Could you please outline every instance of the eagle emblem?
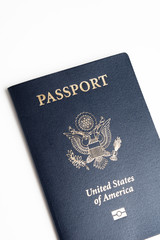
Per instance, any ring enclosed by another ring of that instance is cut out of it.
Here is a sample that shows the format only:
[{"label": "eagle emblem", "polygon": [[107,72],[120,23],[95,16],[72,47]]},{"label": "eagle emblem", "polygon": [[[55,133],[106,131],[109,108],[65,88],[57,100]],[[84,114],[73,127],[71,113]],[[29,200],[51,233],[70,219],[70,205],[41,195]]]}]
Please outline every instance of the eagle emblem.
[{"label": "eagle emblem", "polygon": [[108,158],[109,156],[111,161],[117,161],[118,150],[121,146],[122,141],[120,137],[116,138],[113,144],[114,149],[110,152],[106,150],[109,146],[112,138],[110,128],[110,124],[111,118],[106,120],[102,116],[97,124],[96,118],[90,113],[86,112],[82,112],[76,117],[75,122],[76,130],[69,125],[69,132],[62,133],[70,140],[73,147],[79,153],[87,156],[85,162],[80,155],[75,155],[72,150],[68,150],[67,155],[68,159],[75,167],[79,169],[84,166],[88,171],[89,169],[88,164],[93,163],[93,167],[101,170],[105,168],[108,162]]}]

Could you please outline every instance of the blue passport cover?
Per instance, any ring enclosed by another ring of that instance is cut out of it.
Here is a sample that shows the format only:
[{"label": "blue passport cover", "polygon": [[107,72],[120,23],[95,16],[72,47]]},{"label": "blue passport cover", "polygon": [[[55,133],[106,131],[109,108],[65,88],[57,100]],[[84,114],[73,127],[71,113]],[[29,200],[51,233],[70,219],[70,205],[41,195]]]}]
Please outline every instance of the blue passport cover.
[{"label": "blue passport cover", "polygon": [[160,156],[159,139],[150,115],[143,97],[127,54],[123,53],[59,72],[42,77],[10,87],[9,90],[26,138],[54,221],[60,238],[65,240],[143,240],[160,233]]}]

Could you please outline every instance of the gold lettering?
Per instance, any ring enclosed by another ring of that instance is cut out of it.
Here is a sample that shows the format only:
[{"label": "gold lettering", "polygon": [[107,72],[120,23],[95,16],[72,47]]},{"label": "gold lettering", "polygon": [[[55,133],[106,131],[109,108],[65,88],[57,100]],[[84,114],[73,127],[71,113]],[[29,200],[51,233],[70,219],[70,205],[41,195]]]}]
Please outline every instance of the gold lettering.
[{"label": "gold lettering", "polygon": [[67,95],[65,94],[63,95],[67,98],[71,96],[71,92],[68,90],[65,89],[69,89],[68,85],[67,87],[66,85],[63,89],[63,92],[69,94]]},{"label": "gold lettering", "polygon": [[56,89],[55,92],[56,95],[61,97],[57,97],[58,100],[62,100],[63,98],[63,94],[61,93],[61,89]]},{"label": "gold lettering", "polygon": [[108,84],[107,82],[106,84],[105,76],[107,79],[107,74],[104,75],[100,76],[99,75],[98,79],[102,79],[103,85],[103,86],[107,86]]},{"label": "gold lettering", "polygon": [[38,98],[40,105],[39,106],[45,105],[46,104],[42,102],[46,99],[46,96],[44,94],[40,94],[40,95],[35,96]]},{"label": "gold lettering", "polygon": [[91,89],[97,89],[95,88],[100,87],[102,86],[98,84],[98,79],[97,78],[94,78],[89,80],[91,83],[93,88]]},{"label": "gold lettering", "polygon": [[[90,84],[86,81],[82,81],[79,86],[80,86],[80,89],[84,92],[86,92],[90,90]],[[85,84],[87,85],[87,89],[84,89],[82,85]]]},{"label": "gold lettering", "polygon": [[77,95],[76,90],[78,90],[78,85],[76,84],[70,85],[71,88],[73,93],[73,97],[75,95]]},{"label": "gold lettering", "polygon": [[89,92],[87,91],[92,90],[103,87],[108,85],[107,80],[108,77],[107,74],[103,74],[105,75],[97,76],[96,78],[92,78],[86,81],[83,81],[77,84],[73,84],[68,86],[64,86],[63,89],[57,89],[55,90],[53,96],[50,91],[46,94],[40,94],[35,97],[37,97],[39,102],[39,106],[42,106],[46,104],[46,103],[48,104],[52,102],[56,102],[57,100],[61,100],[64,98],[68,98],[72,96],[77,95],[80,91],[85,92]]},{"label": "gold lettering", "polygon": [[51,103],[50,101],[51,99],[53,103],[54,102],[57,101],[52,95],[49,91],[48,93],[48,99],[47,104],[50,103]]}]

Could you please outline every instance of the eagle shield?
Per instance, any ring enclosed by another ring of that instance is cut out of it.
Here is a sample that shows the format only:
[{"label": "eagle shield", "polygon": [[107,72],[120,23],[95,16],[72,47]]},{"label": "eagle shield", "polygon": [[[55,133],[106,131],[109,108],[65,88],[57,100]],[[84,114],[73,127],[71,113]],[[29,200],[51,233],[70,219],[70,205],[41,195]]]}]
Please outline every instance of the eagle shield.
[{"label": "eagle shield", "polygon": [[[101,117],[99,122],[97,123],[96,119],[92,114],[87,112],[83,112],[78,115],[75,120],[75,125],[77,129],[73,129],[70,125],[69,128],[69,132],[65,132],[64,135],[70,139],[72,145],[76,151],[84,155],[88,155],[86,161],[83,160],[78,158],[81,156],[78,156],[74,155],[73,151],[69,149],[67,154],[68,158],[76,168],[85,167],[89,170],[88,164],[94,161],[93,166],[96,168],[100,169],[104,169],[108,162],[107,156],[108,158],[109,156],[112,161],[116,161],[117,155],[117,151],[112,151],[112,153],[106,150],[109,146],[110,145],[112,136],[111,137],[110,124],[111,118],[105,120],[104,117]],[[118,149],[120,148],[121,144],[121,140],[119,137],[119,145]],[[116,143],[113,144],[116,145]]]}]

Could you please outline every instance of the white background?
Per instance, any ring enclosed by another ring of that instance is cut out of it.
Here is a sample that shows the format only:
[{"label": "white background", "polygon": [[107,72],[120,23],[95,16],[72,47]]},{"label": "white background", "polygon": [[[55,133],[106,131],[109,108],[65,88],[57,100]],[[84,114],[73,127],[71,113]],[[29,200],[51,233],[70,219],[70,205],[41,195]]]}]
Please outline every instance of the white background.
[{"label": "white background", "polygon": [[[19,124],[7,93],[6,88],[12,85],[34,78],[74,66],[122,52],[127,52],[130,57],[140,85],[155,125],[160,137],[160,97],[159,93],[160,87],[160,13],[159,0],[136,0],[132,1],[124,0],[101,0],[97,1],[93,0],[55,0],[0,0],[0,116],[0,239],[3,240],[50,240],[57,239],[51,221],[42,192],[33,167],[31,158]],[[158,240],[160,237],[154,238]]]}]

